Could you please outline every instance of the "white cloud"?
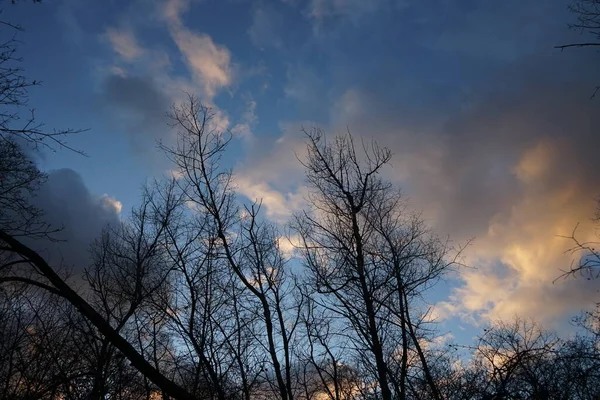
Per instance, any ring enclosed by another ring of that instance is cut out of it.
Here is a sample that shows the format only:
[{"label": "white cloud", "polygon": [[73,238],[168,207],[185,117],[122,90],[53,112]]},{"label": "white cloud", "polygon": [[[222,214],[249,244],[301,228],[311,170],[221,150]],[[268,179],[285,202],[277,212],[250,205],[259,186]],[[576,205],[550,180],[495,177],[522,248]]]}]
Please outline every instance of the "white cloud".
[{"label": "white cloud", "polygon": [[182,54],[187,65],[196,81],[203,88],[203,98],[210,102],[220,90],[232,84],[233,80],[233,69],[231,63],[231,53],[226,47],[216,44],[209,35],[192,31],[185,26],[180,15],[189,8],[189,2],[182,0],[168,0],[163,9],[163,16],[167,22],[172,37]]},{"label": "white cloud", "polygon": [[100,198],[100,202],[101,204],[106,210],[115,212],[116,214],[120,214],[122,210],[122,203],[114,198],[106,194],[103,194]]},{"label": "white cloud", "polygon": [[331,114],[331,120],[334,125],[342,125],[346,124],[350,121],[356,120],[360,118],[365,108],[359,92],[357,89],[351,88],[346,90],[334,104],[333,103]]},{"label": "white cloud", "polygon": [[295,236],[287,237],[283,236],[278,239],[278,244],[279,248],[283,254],[287,258],[292,258],[298,255],[298,251],[297,250],[301,243],[299,236]]},{"label": "white cloud", "polygon": [[[104,86],[119,77],[128,82],[144,80],[152,82],[153,97],[149,93],[123,88],[121,95],[134,108],[123,112],[125,122],[133,120],[142,112],[152,124],[126,129],[145,134],[149,132],[168,146],[174,144],[176,137],[176,131],[168,127],[164,116],[169,110],[170,105],[187,101],[187,93],[195,95],[212,111],[211,128],[220,131],[225,131],[232,128],[229,113],[215,104],[214,97],[233,83],[233,71],[230,52],[226,47],[219,45],[208,35],[188,29],[184,22],[184,15],[195,0],[165,0],[156,5],[159,19],[164,22],[176,46],[175,52],[167,51],[159,45],[142,47],[134,35],[135,25],[121,24],[122,28],[109,28],[103,36],[117,55],[110,65],[97,68],[98,78]],[[252,115],[255,102],[242,116],[250,133],[256,122],[256,115]],[[181,56],[190,73],[179,74],[173,67],[171,60]],[[156,154],[154,140],[145,140],[152,153]],[[153,98],[160,98],[160,102],[154,102],[158,107],[147,107]],[[139,20],[130,16],[127,20],[131,24]]]},{"label": "white cloud", "polygon": [[168,169],[166,172],[167,176],[168,176],[176,180],[179,180],[185,176],[185,174],[182,170],[178,169]]},{"label": "white cloud", "polygon": [[[562,315],[570,315],[600,300],[596,287],[582,280],[556,280],[570,264],[572,256],[564,252],[572,243],[558,235],[569,235],[577,221],[583,222],[578,232],[582,240],[594,240],[594,229],[588,221],[593,212],[594,203],[591,199],[587,201],[578,197],[577,182],[549,192],[537,191],[534,184],[530,183],[531,175],[525,175],[529,185],[520,201],[513,205],[508,215],[499,215],[490,221],[488,232],[476,241],[475,252],[470,261],[472,265],[480,266],[475,270],[469,270],[464,273],[464,286],[455,289],[452,299],[464,311],[482,316],[488,319],[510,319],[517,315],[551,321]],[[518,166],[528,165],[527,171],[543,174],[540,164],[530,165],[528,157],[538,157],[540,147],[536,147],[530,152],[526,153],[519,162]]]},{"label": "white cloud", "polygon": [[244,121],[245,121],[250,124],[254,124],[258,121],[258,117],[256,113],[257,103],[249,94],[246,98],[246,103],[247,107],[245,112],[244,112],[242,117]]},{"label": "white cloud", "polygon": [[124,29],[108,28],[106,31],[106,36],[115,52],[121,56],[125,61],[130,62],[137,60],[144,54],[144,49],[139,44],[131,29]]},{"label": "white cloud", "polygon": [[230,126],[230,122],[229,117],[226,111],[211,105],[212,117],[209,123],[210,128],[218,132],[223,132],[227,130]]},{"label": "white cloud", "polygon": [[252,201],[262,199],[265,215],[275,222],[282,223],[287,222],[292,213],[301,209],[304,204],[304,197],[306,193],[306,187],[302,186],[303,176],[303,168],[296,156],[302,159],[307,148],[302,137],[299,124],[281,125],[283,133],[277,140],[256,136],[254,140],[248,143],[250,156],[235,169],[235,181],[238,192]]},{"label": "white cloud", "polygon": [[258,117],[256,111],[257,104],[250,94],[245,96],[246,104],[246,108],[241,117],[241,121],[237,124],[233,126],[231,130],[233,134],[237,135],[241,137],[246,140],[252,139],[253,135],[252,129],[255,127],[258,121]]},{"label": "white cloud", "polygon": [[241,123],[234,125],[231,130],[232,133],[237,136],[244,138],[245,140],[249,140],[253,135],[252,130],[249,124],[247,123]]},{"label": "white cloud", "polygon": [[235,181],[238,193],[242,194],[251,201],[257,201],[261,202],[267,217],[276,222],[283,223],[287,222],[294,212],[300,210],[303,203],[303,198],[301,194],[297,192],[285,192],[278,190],[267,182],[263,181],[260,177],[242,173],[237,173]]},{"label": "white cloud", "polygon": [[166,0],[163,4],[163,17],[168,21],[173,24],[181,24],[181,14],[189,9],[189,0]]},{"label": "white cloud", "polygon": [[217,93],[221,89],[228,86],[232,83],[231,55],[228,49],[222,46],[215,44],[211,37],[205,34],[198,34],[183,28],[173,30],[173,37],[184,56],[187,63],[192,73],[204,89],[204,94],[208,99],[212,99]]}]

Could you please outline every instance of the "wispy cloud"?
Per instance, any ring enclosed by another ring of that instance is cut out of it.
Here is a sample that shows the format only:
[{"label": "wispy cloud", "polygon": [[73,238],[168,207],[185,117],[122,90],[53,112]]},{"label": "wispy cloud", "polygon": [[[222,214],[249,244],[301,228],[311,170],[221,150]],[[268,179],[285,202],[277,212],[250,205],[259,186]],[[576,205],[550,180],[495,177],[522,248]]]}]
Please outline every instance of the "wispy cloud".
[{"label": "wispy cloud", "polygon": [[164,17],[167,23],[172,37],[181,52],[186,63],[191,73],[203,90],[203,97],[209,101],[214,98],[218,91],[231,85],[233,81],[233,68],[231,62],[231,53],[226,47],[216,44],[210,36],[204,33],[195,32],[186,27],[182,19],[182,15],[189,7],[189,2],[182,0],[170,0],[165,3],[164,10]]},{"label": "wispy cloud", "polygon": [[272,7],[262,5],[253,9],[252,20],[252,24],[248,29],[248,33],[253,44],[263,50],[269,47],[280,48],[283,46],[283,41],[282,34],[284,30],[284,22],[283,15]]},{"label": "wispy cloud", "polygon": [[78,173],[70,169],[61,169],[49,172],[48,181],[43,184],[36,196],[32,199],[32,203],[44,211],[44,219],[55,228],[64,227],[54,237],[60,241],[50,241],[44,240],[31,242],[35,248],[40,249],[41,253],[53,264],[58,265],[62,263],[80,274],[89,264],[89,247],[92,241],[98,237],[106,224],[118,225],[122,205],[119,201],[107,195],[98,196],[90,192]]},{"label": "wispy cloud", "polygon": [[301,132],[301,125],[312,126],[310,122],[302,124],[298,123],[281,125],[282,134],[276,141],[263,137],[256,136],[248,145],[249,156],[235,168],[237,191],[251,201],[262,200],[266,215],[273,221],[283,224],[288,222],[293,213],[301,210],[305,204],[306,188],[304,184],[304,173],[303,168],[296,156],[300,159],[304,159],[306,151],[306,144]]},{"label": "wispy cloud", "polygon": [[250,140],[253,138],[253,134],[252,129],[256,126],[258,122],[258,118],[256,110],[257,107],[257,103],[250,94],[245,95],[246,107],[245,111],[241,114],[240,122],[235,125],[231,128],[232,133],[241,137],[246,140]]},{"label": "wispy cloud", "polygon": [[341,16],[355,18],[360,17],[361,15],[375,11],[384,6],[390,4],[390,2],[386,0],[374,0],[370,1],[354,0],[311,0],[308,7],[308,12],[311,17],[318,21],[328,17]]},{"label": "wispy cloud", "polygon": [[108,28],[106,32],[106,36],[115,52],[121,56],[124,60],[130,62],[139,59],[144,53],[144,49],[138,44],[137,39],[131,29],[126,29]]}]

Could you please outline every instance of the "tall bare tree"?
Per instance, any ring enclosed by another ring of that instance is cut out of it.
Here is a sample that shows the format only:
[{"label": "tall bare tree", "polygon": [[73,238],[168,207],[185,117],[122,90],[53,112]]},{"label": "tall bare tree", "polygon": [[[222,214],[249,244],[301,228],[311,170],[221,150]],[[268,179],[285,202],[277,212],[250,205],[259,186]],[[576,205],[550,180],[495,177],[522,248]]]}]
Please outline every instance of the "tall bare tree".
[{"label": "tall bare tree", "polygon": [[183,177],[178,181],[188,203],[193,210],[204,215],[211,235],[204,240],[216,241],[217,249],[229,272],[236,277],[241,288],[250,295],[260,311],[258,316],[264,325],[264,332],[258,343],[266,349],[271,368],[264,370],[265,382],[276,382],[273,386],[281,399],[290,400],[294,398],[294,383],[292,373],[292,339],[299,322],[299,312],[293,294],[295,280],[287,268],[287,262],[279,245],[279,235],[276,228],[259,217],[260,202],[240,206],[234,190],[234,180],[232,172],[223,166],[223,156],[232,137],[226,132],[219,131],[212,121],[212,111],[190,95],[188,102],[174,108],[170,116],[179,134],[178,145],[174,148],[163,147]]},{"label": "tall bare tree", "polygon": [[[420,219],[407,213],[399,193],[379,175],[391,158],[391,152],[375,143],[363,144],[362,158],[355,149],[354,140],[350,135],[337,137],[330,143],[319,130],[305,131],[308,141],[308,158],[304,163],[308,183],[311,189],[308,200],[311,209],[295,216],[293,227],[302,240],[301,248],[316,294],[312,299],[322,307],[333,312],[342,325],[341,329],[354,334],[346,334],[353,344],[362,365],[362,373],[373,377],[373,383],[367,386],[377,389],[383,399],[406,398],[410,350],[414,350],[432,398],[440,399],[440,393],[430,372],[418,330],[421,315],[413,305],[416,299],[441,276],[456,263],[456,254],[451,256],[451,249],[428,230]],[[402,367],[396,369],[398,359]]]}]

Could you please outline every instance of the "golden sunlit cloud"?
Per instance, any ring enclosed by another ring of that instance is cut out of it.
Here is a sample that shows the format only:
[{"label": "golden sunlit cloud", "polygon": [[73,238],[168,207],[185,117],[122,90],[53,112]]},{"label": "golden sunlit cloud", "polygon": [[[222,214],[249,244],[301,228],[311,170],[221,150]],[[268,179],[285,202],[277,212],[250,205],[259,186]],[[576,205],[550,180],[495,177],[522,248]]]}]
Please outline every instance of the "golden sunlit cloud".
[{"label": "golden sunlit cloud", "polygon": [[109,210],[113,210],[118,214],[120,214],[122,209],[122,203],[114,198],[109,196],[107,194],[103,194],[100,199],[102,206]]}]

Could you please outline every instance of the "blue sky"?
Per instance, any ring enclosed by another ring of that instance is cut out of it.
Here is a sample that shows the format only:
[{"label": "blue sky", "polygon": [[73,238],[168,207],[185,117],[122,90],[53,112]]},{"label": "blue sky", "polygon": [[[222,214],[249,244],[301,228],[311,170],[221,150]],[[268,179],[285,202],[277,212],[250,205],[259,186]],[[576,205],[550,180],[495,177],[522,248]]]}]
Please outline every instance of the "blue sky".
[{"label": "blue sky", "polygon": [[599,53],[585,50],[559,51],[552,46],[581,39],[579,32],[568,31],[568,1],[493,0],[368,0],[156,0],[106,1],[47,0],[40,4],[4,5],[3,18],[23,24],[20,50],[28,77],[43,81],[43,86],[32,91],[30,101],[40,119],[50,127],[90,128],[68,142],[88,154],[86,158],[65,150],[40,155],[40,165],[48,171],[69,167],[71,184],[85,186],[87,193],[76,203],[67,186],[54,194],[69,204],[87,202],[107,220],[104,205],[122,205],[122,215],[136,204],[144,180],[167,174],[170,167],[155,145],[158,139],[168,143],[175,137],[166,124],[165,111],[189,91],[214,108],[220,126],[235,133],[236,139],[229,160],[236,170],[239,195],[264,199],[266,216],[281,224],[302,204],[303,176],[294,154],[303,155],[301,126],[319,126],[332,135],[349,129],[356,135],[377,140],[396,154],[386,176],[404,189],[414,209],[421,212],[440,234],[450,234],[458,244],[475,237],[467,253],[467,264],[477,267],[457,276],[435,294],[437,316],[465,325],[518,314],[535,317],[552,326],[599,298],[594,285],[583,281],[552,282],[571,259],[563,253],[569,244],[555,235],[568,234],[579,221],[582,238],[594,237],[589,221],[600,189],[598,156],[599,100],[588,99],[598,81]]}]

